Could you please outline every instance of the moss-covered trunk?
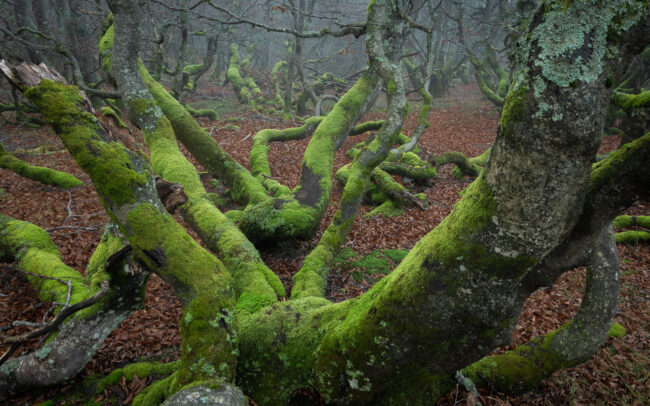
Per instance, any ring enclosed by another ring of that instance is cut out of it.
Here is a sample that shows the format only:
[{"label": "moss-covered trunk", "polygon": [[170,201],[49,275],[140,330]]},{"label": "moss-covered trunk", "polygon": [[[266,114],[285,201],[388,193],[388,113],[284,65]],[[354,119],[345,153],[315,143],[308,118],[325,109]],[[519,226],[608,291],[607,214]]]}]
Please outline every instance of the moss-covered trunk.
[{"label": "moss-covered trunk", "polygon": [[[608,21],[601,20],[602,13],[587,5],[550,3],[540,9],[526,41],[518,51],[515,80],[507,98],[497,139],[486,169],[466,191],[450,216],[417,244],[401,264],[360,298],[333,305],[316,298],[304,298],[272,306],[261,314],[242,318],[240,381],[259,403],[281,404],[291,390],[308,384],[315,386],[328,402],[347,404],[389,403],[406,397],[395,382],[416,382],[433,388],[438,380],[478,360],[494,347],[508,343],[524,301],[531,291],[527,276],[575,229],[596,176],[590,180],[591,167],[602,133],[593,123],[602,123],[608,98],[607,76],[622,67],[639,46],[630,46],[616,58],[604,57],[604,53],[591,52],[584,72],[571,72],[566,54],[612,46],[608,32],[619,31],[622,38],[639,38],[640,33],[625,32],[630,25],[620,26],[617,7],[611,6]],[[601,245],[605,263],[593,263],[602,273],[605,285],[612,281],[611,233]],[[612,300],[607,300],[607,312],[585,310],[591,318],[603,314],[593,341],[601,342],[611,320]],[[568,40],[563,48],[548,39],[555,30],[565,30],[568,25],[581,34],[582,41]],[[595,346],[578,356],[578,347],[556,337],[554,344],[567,359],[583,359]],[[646,4],[630,5],[637,22],[647,19]],[[261,365],[279,372],[259,378]],[[602,227],[595,227],[588,235],[597,236]],[[282,341],[274,338],[278,328],[283,332]],[[602,213],[606,220],[614,218],[612,213]]]},{"label": "moss-covered trunk", "polygon": [[[39,80],[25,82],[26,77],[17,71],[17,75],[27,89],[25,93],[31,102],[39,108],[43,117],[57,133],[80,167],[91,177],[103,205],[131,245],[134,253],[148,268],[158,273],[171,284],[181,301],[185,314],[181,328],[184,345],[181,368],[176,375],[172,390],[197,379],[230,379],[234,374],[236,359],[233,353],[237,343],[230,336],[235,333],[234,299],[231,277],[220,262],[188,236],[183,228],[172,219],[161,204],[155,187],[152,170],[147,160],[140,152],[130,150],[108,136],[90,111],[78,89],[46,79],[36,86]],[[115,48],[114,56],[125,51]],[[122,58],[113,60],[115,67]]]}]

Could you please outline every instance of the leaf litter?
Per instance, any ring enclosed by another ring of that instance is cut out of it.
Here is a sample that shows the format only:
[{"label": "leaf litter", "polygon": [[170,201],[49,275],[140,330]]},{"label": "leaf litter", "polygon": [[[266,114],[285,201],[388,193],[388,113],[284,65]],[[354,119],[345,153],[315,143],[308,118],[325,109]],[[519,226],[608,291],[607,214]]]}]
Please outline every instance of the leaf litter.
[{"label": "leaf litter", "polygon": [[[650,397],[650,358],[648,349],[650,325],[650,247],[618,245],[621,270],[621,295],[616,320],[628,330],[623,338],[610,338],[590,360],[577,367],[558,371],[530,393],[515,398],[480,388],[478,398],[459,387],[439,399],[437,405],[475,404],[479,401],[484,405],[527,405],[648,404]],[[69,192],[23,178],[8,170],[0,169],[0,212],[51,230],[50,235],[61,252],[63,261],[82,273],[108,219],[88,178],[77,166],[56,136],[48,129],[17,128],[5,123],[0,127],[5,147],[29,163],[70,172],[86,183]],[[103,374],[137,361],[152,360],[167,362],[178,358],[180,345],[178,323],[181,313],[180,303],[164,280],[154,275],[149,278],[144,308],[133,313],[106,340],[96,355],[72,382],[23,395],[10,400],[12,405],[34,404],[71,393],[84,378],[97,373]],[[349,261],[357,261],[366,255],[388,249],[408,249],[450,213],[460,191],[471,182],[470,178],[459,180],[451,177],[451,167],[443,167],[428,185],[408,185],[413,191],[426,193],[430,206],[424,211],[409,207],[402,216],[391,218],[363,218],[372,208],[364,204],[342,249],[351,254]],[[493,144],[498,123],[498,113],[473,86],[465,86],[438,100],[429,117],[430,126],[421,138],[422,157],[453,150],[475,157]],[[579,308],[584,287],[584,267],[564,274],[551,287],[537,291],[527,300],[513,335],[512,345],[494,350],[500,353],[556,328],[570,320]],[[0,327],[17,320],[40,321],[51,305],[38,302],[34,289],[6,265],[0,265]],[[221,146],[243,165],[249,168],[248,154],[252,145],[252,135],[264,128],[280,128],[284,124],[262,120],[259,114],[249,112],[245,117],[237,117],[236,127],[227,119],[219,121],[198,120]],[[279,276],[289,292],[292,277],[299,269],[304,258],[315,245],[335,213],[343,189],[335,180],[330,206],[316,236],[308,241],[292,241],[261,251],[263,259]],[[297,185],[302,156],[309,139],[270,144],[269,160],[273,177],[290,187]],[[338,301],[357,296],[371,287],[383,274],[362,274],[342,260],[331,275],[327,294],[330,300]],[[93,400],[101,403],[113,398],[127,405],[139,391],[150,383],[150,377],[111,385]],[[348,139],[335,155],[335,170],[350,161],[344,152],[362,140],[361,136]],[[318,395],[302,390],[294,399],[294,404],[319,404]],[[650,215],[650,202],[642,202],[625,212],[632,215]],[[404,133],[411,134],[417,123],[417,111],[412,111],[405,120]],[[615,149],[619,141],[618,136],[607,136],[601,146],[600,153]],[[16,355],[39,349],[39,340],[35,339],[23,346]],[[26,327],[20,326],[7,331],[12,334],[25,333]],[[367,120],[381,119],[381,113],[367,114]],[[199,169],[203,170],[181,145],[181,150]],[[30,150],[46,145],[37,153]]]}]

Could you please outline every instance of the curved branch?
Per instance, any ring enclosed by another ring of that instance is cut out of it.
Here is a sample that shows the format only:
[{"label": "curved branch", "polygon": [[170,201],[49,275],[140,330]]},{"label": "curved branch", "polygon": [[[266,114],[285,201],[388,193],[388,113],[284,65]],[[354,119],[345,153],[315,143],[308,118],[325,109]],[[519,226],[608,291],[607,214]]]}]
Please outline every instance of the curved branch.
[{"label": "curved branch", "polygon": [[619,274],[618,257],[612,227],[608,226],[601,231],[596,239],[597,244],[589,259],[586,288],[579,311],[572,321],[547,335],[535,339],[501,355],[487,357],[463,370],[476,384],[484,384],[479,375],[487,377],[498,389],[512,393],[519,393],[533,389],[545,378],[549,376],[556,370],[577,365],[585,361],[599,349],[609,332],[618,306]]},{"label": "curved branch", "polygon": [[315,111],[315,115],[318,116],[322,116],[322,105],[325,100],[333,100],[334,102],[338,102],[339,98],[337,96],[333,95],[329,95],[325,94],[327,95],[322,95],[318,100],[316,104]]},{"label": "curved branch", "polygon": [[260,23],[249,20],[237,15],[226,8],[216,5],[211,1],[207,1],[208,4],[215,9],[224,13],[235,20],[234,22],[228,22],[216,20],[223,24],[247,24],[253,27],[262,28],[268,31],[290,34],[300,38],[319,38],[327,35],[335,37],[340,37],[348,35],[354,35],[356,39],[366,33],[366,23],[340,25],[340,30],[332,30],[331,28],[327,27],[317,32],[301,32],[287,28],[279,28],[273,27]]}]

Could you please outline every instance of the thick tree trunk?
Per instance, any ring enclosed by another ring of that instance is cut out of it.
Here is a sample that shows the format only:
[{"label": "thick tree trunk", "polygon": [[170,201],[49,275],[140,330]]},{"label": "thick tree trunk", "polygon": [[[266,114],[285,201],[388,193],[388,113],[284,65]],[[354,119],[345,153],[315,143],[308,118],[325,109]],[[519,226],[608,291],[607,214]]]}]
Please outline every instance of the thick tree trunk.
[{"label": "thick tree trunk", "polygon": [[[569,69],[571,58],[564,59],[564,52],[582,52],[595,47],[607,47],[607,30],[619,30],[630,38],[647,38],[647,6],[641,4],[636,18],[646,31],[627,34],[614,18],[604,24],[599,18],[600,12],[575,4],[565,10],[555,3],[539,11],[528,37],[534,45],[522,44],[515,72],[517,78],[507,97],[498,137],[487,169],[466,191],[450,216],[418,243],[397,269],[356,300],[331,306],[320,299],[306,299],[275,305],[272,313],[242,319],[242,358],[253,361],[242,362],[239,374],[246,389],[259,401],[272,403],[306,381],[316,386],[328,401],[342,403],[387,402],[394,395],[392,382],[397,374],[404,380],[433,383],[433,379],[418,379],[422,370],[431,375],[445,375],[470,364],[497,346],[508,343],[524,299],[531,291],[520,282],[572,231],[582,210],[589,187],[591,164],[599,144],[601,123],[609,96],[606,86],[607,75],[625,64],[632,52],[640,52],[638,44],[630,44],[614,59],[604,58],[600,53],[587,53],[589,70],[582,75]],[[544,41],[554,29],[563,29],[579,19],[592,34],[592,40],[567,43],[565,48]],[[257,380],[257,365],[272,365],[279,370],[278,375]],[[286,340],[277,343],[265,325],[282,325]],[[541,59],[546,60],[543,71],[534,68]],[[322,332],[313,332],[313,324],[319,325]],[[544,89],[532,87],[534,83],[544,84]],[[260,342],[265,349],[260,353]]]}]

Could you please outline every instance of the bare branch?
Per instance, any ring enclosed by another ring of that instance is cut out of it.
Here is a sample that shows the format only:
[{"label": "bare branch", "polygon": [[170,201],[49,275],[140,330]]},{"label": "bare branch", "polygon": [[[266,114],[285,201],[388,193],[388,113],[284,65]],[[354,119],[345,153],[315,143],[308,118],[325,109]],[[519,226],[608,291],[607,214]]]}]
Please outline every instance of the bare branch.
[{"label": "bare branch", "polygon": [[[365,34],[366,30],[366,23],[338,24],[340,30],[333,30],[328,27],[318,31],[310,31],[302,32],[287,28],[280,28],[274,27],[244,18],[225,8],[212,3],[211,1],[205,1],[206,4],[234,19],[234,21],[225,21],[200,14],[191,12],[201,18],[227,25],[247,24],[251,26],[264,29],[271,32],[276,32],[294,35],[299,38],[319,38],[327,35],[335,37],[341,37],[352,34],[357,38]],[[170,9],[177,11],[191,11],[191,10],[177,8],[164,4],[159,0],[153,0],[157,3],[161,4]]]}]

